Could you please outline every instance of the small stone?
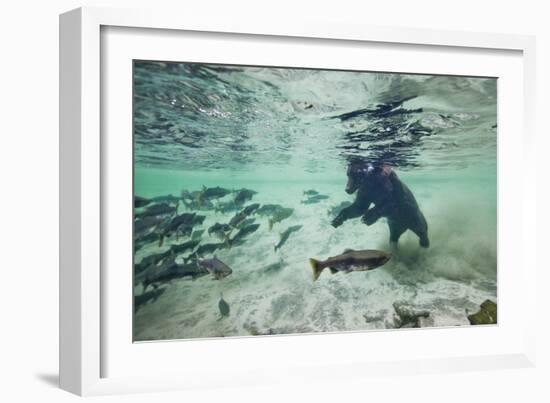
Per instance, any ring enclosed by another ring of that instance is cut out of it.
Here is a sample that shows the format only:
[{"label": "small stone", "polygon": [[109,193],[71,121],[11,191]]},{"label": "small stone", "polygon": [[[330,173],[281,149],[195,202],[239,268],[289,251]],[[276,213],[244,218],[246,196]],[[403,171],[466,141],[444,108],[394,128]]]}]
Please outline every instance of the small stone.
[{"label": "small stone", "polygon": [[429,311],[416,309],[415,307],[411,306],[404,302],[394,302],[393,307],[397,316],[396,327],[401,328],[416,328],[423,327],[420,319],[428,319],[430,315]]},{"label": "small stone", "polygon": [[480,306],[480,310],[474,314],[468,315],[468,319],[471,325],[497,324],[497,304],[490,300],[485,300]]}]

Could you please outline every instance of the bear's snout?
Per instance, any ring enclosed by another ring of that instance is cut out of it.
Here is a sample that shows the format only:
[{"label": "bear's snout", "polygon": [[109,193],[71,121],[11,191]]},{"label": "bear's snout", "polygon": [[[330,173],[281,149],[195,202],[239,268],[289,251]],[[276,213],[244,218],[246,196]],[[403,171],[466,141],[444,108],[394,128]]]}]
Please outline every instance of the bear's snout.
[{"label": "bear's snout", "polygon": [[357,187],[352,179],[349,179],[348,181],[345,189],[346,193],[351,194],[352,194],[356,191]]}]

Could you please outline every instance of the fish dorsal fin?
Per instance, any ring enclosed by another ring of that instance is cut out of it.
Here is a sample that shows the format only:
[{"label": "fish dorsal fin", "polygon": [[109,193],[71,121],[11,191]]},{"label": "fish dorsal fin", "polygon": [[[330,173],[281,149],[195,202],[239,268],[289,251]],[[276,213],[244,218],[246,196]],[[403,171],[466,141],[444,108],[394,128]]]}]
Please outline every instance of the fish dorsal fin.
[{"label": "fish dorsal fin", "polygon": [[345,249],[343,253],[355,252],[355,250],[348,248],[346,249]]}]

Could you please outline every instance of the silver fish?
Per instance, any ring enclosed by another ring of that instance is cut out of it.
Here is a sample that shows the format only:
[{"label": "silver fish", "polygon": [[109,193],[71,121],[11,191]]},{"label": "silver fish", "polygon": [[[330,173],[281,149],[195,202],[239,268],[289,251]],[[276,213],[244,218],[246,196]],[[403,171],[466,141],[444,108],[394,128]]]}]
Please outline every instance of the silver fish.
[{"label": "silver fish", "polygon": [[218,305],[221,316],[220,319],[224,317],[230,316],[229,315],[230,311],[230,307],[228,303],[223,299],[223,293],[222,295],[221,293],[220,298]]},{"label": "silver fish", "polygon": [[282,247],[288,239],[290,235],[294,232],[299,231],[302,227],[302,225],[297,225],[287,228],[281,235],[280,240],[278,243],[274,248],[275,252],[276,251]]},{"label": "silver fish", "polygon": [[210,259],[199,260],[198,265],[205,269],[214,276],[214,280],[219,280],[224,278],[228,276],[232,273],[232,269],[224,263],[215,256]]}]

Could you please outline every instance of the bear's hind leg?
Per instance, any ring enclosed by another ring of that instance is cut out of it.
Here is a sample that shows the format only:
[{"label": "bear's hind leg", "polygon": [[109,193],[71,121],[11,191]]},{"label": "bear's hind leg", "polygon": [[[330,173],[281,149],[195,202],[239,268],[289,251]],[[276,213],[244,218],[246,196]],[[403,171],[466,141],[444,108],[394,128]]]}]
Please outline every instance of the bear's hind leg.
[{"label": "bear's hind leg", "polygon": [[419,242],[420,246],[424,248],[428,248],[430,245],[430,243],[427,234],[423,234],[420,238]]},{"label": "bear's hind leg", "polygon": [[398,241],[401,235],[406,231],[405,227],[393,221],[388,220],[388,222],[390,233],[390,237],[389,241],[390,243],[390,247],[393,251],[397,250],[397,247]]},{"label": "bear's hind leg", "polygon": [[427,231],[417,231],[413,229],[412,230],[419,238],[419,242],[420,246],[424,248],[428,248],[430,245],[430,244],[428,236]]}]

